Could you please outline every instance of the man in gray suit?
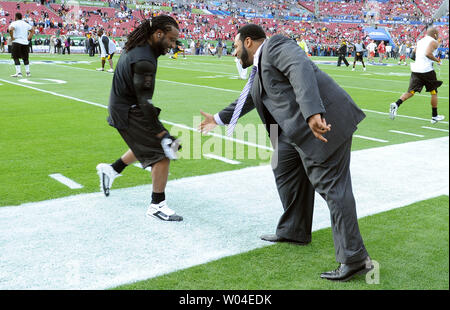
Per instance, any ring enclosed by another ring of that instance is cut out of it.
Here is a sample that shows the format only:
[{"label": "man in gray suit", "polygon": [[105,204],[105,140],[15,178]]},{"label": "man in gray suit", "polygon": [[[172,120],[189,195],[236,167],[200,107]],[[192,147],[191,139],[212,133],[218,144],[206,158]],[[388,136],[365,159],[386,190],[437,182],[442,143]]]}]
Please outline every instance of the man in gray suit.
[{"label": "man in gray suit", "polygon": [[[352,136],[358,124],[365,116],[352,99],[334,80],[316,66],[293,40],[279,34],[267,39],[261,26],[250,24],[240,28],[235,40],[236,53],[244,68],[254,65],[254,80],[247,85],[250,89],[239,116],[241,117],[255,108],[270,133],[270,127],[277,126],[278,135],[270,134],[270,138],[274,148],[273,162],[276,158],[277,164],[272,166],[279,194],[284,210],[277,227],[276,234],[264,235],[261,239],[273,242],[288,242],[304,245],[311,242],[311,235],[315,190],[326,200],[330,211],[336,260],[340,264],[336,270],[322,273],[320,277],[331,280],[346,281],[355,275],[368,272],[373,266],[366,250],[359,230],[349,168]],[[235,118],[235,110],[239,110],[239,99],[215,115],[201,112],[205,118],[199,126],[200,132],[207,133],[218,125],[230,124]]]}]

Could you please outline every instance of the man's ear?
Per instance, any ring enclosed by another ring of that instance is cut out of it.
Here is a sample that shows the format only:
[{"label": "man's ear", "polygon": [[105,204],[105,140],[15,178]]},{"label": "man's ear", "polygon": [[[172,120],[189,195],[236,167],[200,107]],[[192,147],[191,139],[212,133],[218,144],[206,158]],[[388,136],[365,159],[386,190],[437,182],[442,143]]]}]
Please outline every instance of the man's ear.
[{"label": "man's ear", "polygon": [[244,45],[247,49],[251,47],[253,42],[250,37],[246,37],[244,41]]}]

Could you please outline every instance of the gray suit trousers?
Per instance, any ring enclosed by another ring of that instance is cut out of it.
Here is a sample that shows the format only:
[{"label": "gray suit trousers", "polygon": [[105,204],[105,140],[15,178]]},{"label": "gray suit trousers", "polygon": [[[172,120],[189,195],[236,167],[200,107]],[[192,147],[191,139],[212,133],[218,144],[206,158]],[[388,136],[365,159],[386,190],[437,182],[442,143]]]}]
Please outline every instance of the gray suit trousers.
[{"label": "gray suit trousers", "polygon": [[310,242],[312,225],[315,190],[325,199],[329,207],[335,250],[336,261],[340,263],[350,263],[363,260],[368,256],[359,229],[357,218],[355,201],[352,190],[350,170],[351,137],[345,142],[324,162],[319,164],[308,158],[305,153],[282,134],[274,146],[275,150],[272,160],[272,166],[278,191],[284,210],[277,227],[276,232],[278,236],[303,242]]}]

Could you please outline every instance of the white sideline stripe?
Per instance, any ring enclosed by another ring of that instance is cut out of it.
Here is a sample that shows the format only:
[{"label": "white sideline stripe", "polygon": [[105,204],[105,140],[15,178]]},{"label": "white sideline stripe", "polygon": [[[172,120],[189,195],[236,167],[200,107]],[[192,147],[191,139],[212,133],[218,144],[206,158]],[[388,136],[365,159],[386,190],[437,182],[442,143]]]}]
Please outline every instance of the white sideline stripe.
[{"label": "white sideline stripe", "polygon": [[81,102],[100,107],[105,108],[107,108],[107,106],[86,100],[77,98],[70,96],[61,94],[51,91],[45,90],[31,86],[18,83],[2,79],[0,79],[0,81],[18,86],[19,86],[31,89],[45,93],[60,97],[77,101]]},{"label": "white sideline stripe", "polygon": [[406,135],[418,137],[424,137],[424,135],[410,133],[408,132],[399,131],[395,130],[389,130],[389,132],[401,134]]},{"label": "white sideline stripe", "polygon": [[[231,90],[230,89],[218,88],[207,86],[195,84],[184,83],[172,81],[165,80],[161,80],[157,79],[157,81],[169,82],[170,83],[177,84],[194,87],[205,88],[222,91],[229,92],[239,93],[239,95],[241,91]],[[57,66],[69,68],[82,70],[92,72],[99,72],[94,70],[90,69],[74,67],[66,65],[62,65],[54,64],[52,65]],[[417,117],[402,115],[400,115],[398,113],[397,117],[400,117],[414,119],[418,120],[429,121],[429,119],[426,119]],[[388,115],[390,114],[386,112],[376,111],[368,109],[361,109],[365,112],[367,112],[374,113],[384,115]],[[370,89],[364,88],[364,90],[368,90],[383,91],[383,90],[374,89]],[[418,94],[414,95],[417,96],[427,97],[429,96]],[[350,86],[346,86],[346,87],[353,88],[362,89],[362,88]],[[447,121],[441,121],[441,123],[449,124],[448,123]],[[444,99],[448,99],[448,97],[438,97]],[[396,93],[400,93],[398,92],[391,91],[389,92]]]},{"label": "white sideline stripe", "polygon": [[[156,79],[157,81],[161,81],[176,84],[195,87],[199,87],[217,90],[228,92],[240,93],[242,91],[230,90],[231,89],[217,88],[208,86],[186,83],[172,81]],[[365,90],[384,92],[391,93],[399,94],[402,92],[376,89],[364,88],[352,86],[348,86],[340,85],[341,87]],[[65,67],[93,72],[99,72],[94,70],[90,69],[75,67],[67,65],[53,64],[51,65]],[[414,95],[417,96],[424,97],[428,97],[430,96],[419,94]],[[439,99],[444,99],[448,100],[450,98],[448,97],[439,97]],[[225,74],[230,75],[230,73],[218,72],[215,73],[221,74]],[[206,72],[211,72],[209,71],[203,71]],[[177,68],[172,68],[175,69],[179,69]],[[184,67],[183,69],[180,70],[184,70]]]},{"label": "white sideline stripe", "polygon": [[[430,121],[429,117],[428,119],[418,117],[402,115],[397,114],[396,117],[401,117],[405,118],[418,120],[430,122]],[[388,112],[384,112],[367,109],[361,109],[365,112],[367,112],[384,115],[389,115],[389,113]],[[440,123],[448,124],[448,121],[441,121]]]},{"label": "white sideline stripe", "polygon": [[[58,96],[71,99],[82,102],[101,107],[107,108],[107,106],[100,104],[77,98],[56,93],[17,83],[6,80],[0,79],[1,81],[19,86],[28,87],[28,88]],[[201,85],[185,83],[178,82],[165,80],[159,80],[165,82],[187,86],[194,87],[204,88],[228,92],[241,93],[238,91],[228,89],[218,88]],[[412,116],[400,115],[399,114],[395,117],[400,117],[418,120],[427,121],[431,121],[428,119]],[[214,136],[222,137],[225,139],[245,144],[250,145],[241,140],[238,140],[224,136],[219,135],[212,133],[208,133]],[[173,123],[166,121],[162,120],[162,121],[175,126],[195,131],[196,129],[191,128],[184,125]],[[365,112],[367,112],[384,115],[389,115],[389,113],[367,109],[361,109]],[[73,67],[62,65],[56,65],[54,66],[59,66],[71,68],[75,69],[86,70],[92,72],[99,72],[97,71],[83,68]],[[274,150],[269,147],[264,146],[260,148],[270,150]],[[448,124],[448,121],[442,121],[439,123]],[[256,146],[255,144],[250,146]]]},{"label": "white sideline stripe", "polygon": [[233,160],[227,158],[212,154],[203,154],[204,157],[209,158],[215,159],[227,163],[235,165],[241,164],[241,162]]},{"label": "white sideline stripe", "polygon": [[[0,79],[1,81],[15,85],[24,87],[50,94],[61,97],[85,103],[104,108],[107,108],[107,106],[93,102],[61,94],[56,93],[51,91],[44,90],[31,86],[17,83],[6,80]],[[206,135],[210,135],[237,143],[254,147],[271,151],[273,151],[273,148],[266,146],[253,143],[237,139],[231,137],[225,136],[210,132]],[[161,122],[181,128],[196,132],[197,132],[197,129],[181,124],[176,123],[164,120],[161,120]],[[358,135],[354,135],[354,137],[375,141],[385,143],[390,141],[379,139]],[[409,116],[397,115],[397,117],[402,117],[419,120],[428,121],[430,120],[416,117]],[[364,109],[361,110],[368,112],[385,115],[389,115],[389,113]],[[184,83],[180,83],[184,85],[199,87],[211,88],[212,87]],[[176,83],[181,84],[178,82],[168,81],[166,82]],[[223,90],[225,89],[213,88],[219,90]],[[443,121],[441,123],[449,123]],[[84,69],[83,67],[78,69]],[[226,91],[232,91],[231,89]],[[61,66],[68,67],[63,65]]]},{"label": "white sideline stripe", "polygon": [[[346,88],[350,88],[364,90],[373,91],[390,93],[394,93],[399,95],[402,93],[398,91],[395,91],[385,90],[366,88],[353,86],[349,86],[340,84],[341,87]],[[426,97],[430,97],[430,96],[418,94],[415,94],[415,96]],[[448,97],[438,97],[438,99],[443,99],[447,100],[450,98]]]},{"label": "white sideline stripe", "polygon": [[65,185],[71,189],[78,189],[83,188],[83,185],[80,184],[70,179],[59,173],[54,173],[56,174],[50,174],[49,177],[50,177],[61,183]]},{"label": "white sideline stripe", "polygon": [[[282,213],[282,208],[270,164],[200,176],[190,177],[169,181],[166,188],[169,206],[184,218],[183,222],[169,223],[147,218],[145,214],[149,202],[150,184],[130,188],[112,189],[108,199],[100,192],[75,195],[56,199],[13,206],[0,207],[0,290],[37,289],[103,289],[154,277],[270,245],[258,238],[261,234],[273,232]],[[438,138],[386,146],[352,152],[351,168],[353,188],[359,218],[400,207],[449,193],[449,137]],[[330,226],[330,215],[328,207],[320,195],[316,194],[313,221],[313,232]],[[365,231],[369,235],[377,236],[377,231]],[[397,185],[393,192],[392,183]],[[334,263],[330,260],[322,264]]]},{"label": "white sideline stripe", "polygon": [[438,131],[449,132],[449,130],[445,129],[436,128],[425,126],[421,126],[421,128],[433,130]]},{"label": "white sideline stripe", "polygon": [[[65,95],[54,92],[41,89],[32,86],[20,84],[18,83],[6,80],[0,79],[1,81],[15,85],[20,86],[38,91],[65,98],[81,102],[100,107],[107,109],[107,106],[97,103],[77,98],[70,96]],[[264,146],[230,137],[217,134],[211,132],[206,135],[209,135],[217,137],[237,143],[255,147],[258,148],[273,151],[271,147]],[[181,128],[196,132],[198,132],[197,129],[189,127],[185,125],[172,122],[164,120],[161,120],[161,122]]]},{"label": "white sideline stripe", "polygon": [[241,91],[232,90],[228,89],[212,87],[203,85],[192,84],[166,80],[157,79],[157,81],[160,81],[175,84],[187,86],[194,87],[198,87],[205,88],[209,89],[222,91],[236,93],[241,93]]},{"label": "white sideline stripe", "polygon": [[385,143],[389,142],[389,141],[381,139],[370,137],[359,135],[354,134],[353,137],[369,140],[379,142]]},{"label": "white sideline stripe", "polygon": [[[271,151],[273,151],[273,148],[267,146],[261,145],[246,141],[218,134],[211,132],[210,132],[206,135],[208,135],[220,138],[225,140],[232,141],[236,143],[242,144],[254,147]],[[196,132],[198,132],[198,130],[194,128],[189,127],[185,125],[179,124],[164,120],[160,120],[163,122],[170,125],[177,126],[177,127],[189,130]]]}]

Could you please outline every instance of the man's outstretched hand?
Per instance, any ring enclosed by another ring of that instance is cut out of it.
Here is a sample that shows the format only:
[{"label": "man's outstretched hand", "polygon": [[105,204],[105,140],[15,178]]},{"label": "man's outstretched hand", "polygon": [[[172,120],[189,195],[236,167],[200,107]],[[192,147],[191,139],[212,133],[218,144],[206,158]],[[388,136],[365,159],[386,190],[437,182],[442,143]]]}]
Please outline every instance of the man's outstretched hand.
[{"label": "man's outstretched hand", "polygon": [[201,133],[206,134],[212,130],[218,125],[215,120],[213,115],[202,111],[199,112],[204,116],[204,120],[202,121],[198,127],[198,129]]}]

